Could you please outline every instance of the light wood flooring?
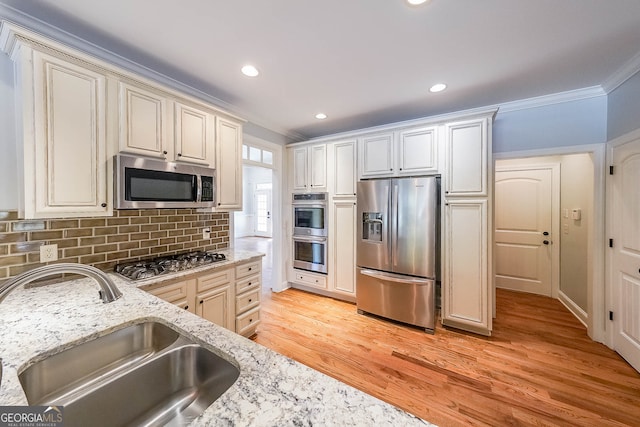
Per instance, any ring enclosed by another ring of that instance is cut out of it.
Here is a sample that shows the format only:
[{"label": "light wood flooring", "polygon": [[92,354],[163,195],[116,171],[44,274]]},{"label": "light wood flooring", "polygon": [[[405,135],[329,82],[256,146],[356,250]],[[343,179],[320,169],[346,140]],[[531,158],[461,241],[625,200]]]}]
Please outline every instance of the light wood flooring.
[{"label": "light wood flooring", "polygon": [[262,307],[262,321],[255,341],[433,423],[443,426],[467,425],[490,426],[517,425],[640,426],[640,375],[612,350],[589,339],[583,326],[557,301],[550,298],[497,290],[497,317],[494,322],[493,336],[488,338],[444,328],[439,323],[434,336],[420,330],[372,317],[357,314],[355,305],[292,289],[280,293],[265,292]]}]

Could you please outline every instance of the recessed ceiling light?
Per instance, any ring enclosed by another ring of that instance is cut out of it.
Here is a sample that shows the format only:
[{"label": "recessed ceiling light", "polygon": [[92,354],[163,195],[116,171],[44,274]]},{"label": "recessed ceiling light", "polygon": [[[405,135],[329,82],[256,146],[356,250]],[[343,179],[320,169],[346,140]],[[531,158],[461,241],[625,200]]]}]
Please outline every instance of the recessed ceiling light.
[{"label": "recessed ceiling light", "polygon": [[323,113],[319,113],[315,115],[315,118],[321,120],[323,120],[327,118],[327,115]]},{"label": "recessed ceiling light", "polygon": [[251,65],[244,65],[241,70],[244,75],[251,77],[255,77],[259,75],[259,72],[255,66]]},{"label": "recessed ceiling light", "polygon": [[440,92],[446,89],[447,85],[442,83],[439,83],[434,85],[428,90],[433,93]]},{"label": "recessed ceiling light", "polygon": [[407,0],[407,3],[411,5],[420,5],[427,2],[429,0]]}]

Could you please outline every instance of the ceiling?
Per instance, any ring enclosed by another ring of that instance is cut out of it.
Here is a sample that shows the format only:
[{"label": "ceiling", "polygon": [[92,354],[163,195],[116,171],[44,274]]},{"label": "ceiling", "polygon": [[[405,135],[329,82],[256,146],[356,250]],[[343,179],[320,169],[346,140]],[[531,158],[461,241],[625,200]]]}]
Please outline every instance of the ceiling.
[{"label": "ceiling", "polygon": [[[27,14],[188,85],[219,100],[255,124],[298,140],[388,123],[601,85],[640,52],[640,0],[433,0],[422,6],[408,6],[404,0],[183,0],[38,0],[0,0],[0,3]],[[239,73],[245,63],[254,64],[262,74],[252,79]],[[429,87],[441,81],[449,86],[443,93],[429,93]],[[319,121],[313,116],[322,111],[329,117]]]}]

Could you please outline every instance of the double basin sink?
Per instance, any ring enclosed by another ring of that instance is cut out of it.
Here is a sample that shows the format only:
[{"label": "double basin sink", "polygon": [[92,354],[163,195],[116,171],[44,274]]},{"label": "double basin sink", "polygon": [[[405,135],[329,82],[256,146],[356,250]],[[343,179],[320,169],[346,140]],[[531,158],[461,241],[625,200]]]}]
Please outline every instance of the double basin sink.
[{"label": "double basin sink", "polygon": [[165,325],[157,322],[147,322],[129,326],[88,342],[83,343],[55,354],[35,363],[18,375],[30,405],[64,406],[64,426],[133,426],[184,425],[196,418],[234,383],[240,374],[238,368],[228,361]]}]

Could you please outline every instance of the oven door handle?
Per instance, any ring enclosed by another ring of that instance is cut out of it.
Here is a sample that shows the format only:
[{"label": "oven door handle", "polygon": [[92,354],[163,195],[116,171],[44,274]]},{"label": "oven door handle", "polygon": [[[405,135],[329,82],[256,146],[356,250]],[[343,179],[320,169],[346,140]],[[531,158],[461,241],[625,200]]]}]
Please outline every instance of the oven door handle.
[{"label": "oven door handle", "polygon": [[295,240],[307,242],[316,242],[320,243],[322,242],[326,242],[327,238],[325,237],[314,237],[300,236],[294,235],[292,240]]},{"label": "oven door handle", "polygon": [[401,276],[394,274],[388,273],[384,273],[372,270],[365,269],[361,269],[360,272],[364,275],[378,279],[388,281],[402,283],[406,283],[424,285],[434,282],[432,279],[423,279],[407,276]]}]

